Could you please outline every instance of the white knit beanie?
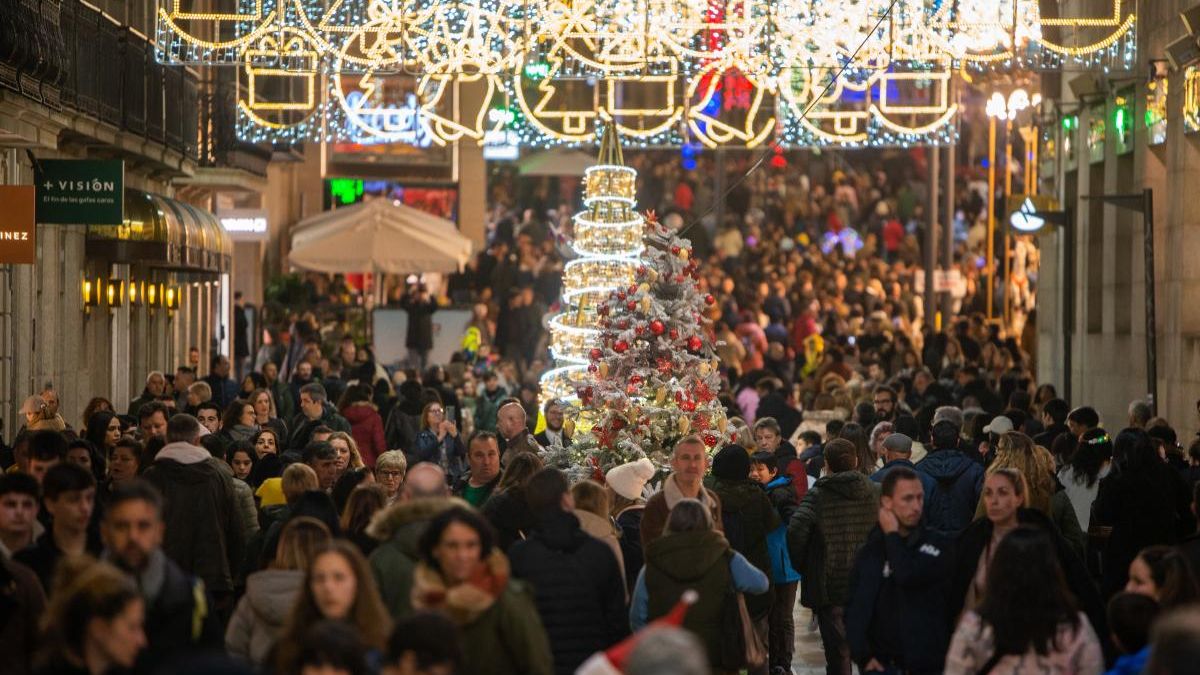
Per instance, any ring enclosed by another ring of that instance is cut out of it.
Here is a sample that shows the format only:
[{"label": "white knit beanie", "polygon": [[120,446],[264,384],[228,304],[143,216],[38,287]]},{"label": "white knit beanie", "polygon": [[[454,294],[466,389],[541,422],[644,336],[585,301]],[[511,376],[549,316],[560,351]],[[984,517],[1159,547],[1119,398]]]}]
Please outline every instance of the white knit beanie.
[{"label": "white knit beanie", "polygon": [[642,458],[635,461],[620,465],[609,470],[605,477],[607,484],[619,495],[631,500],[640,498],[646,483],[655,475],[655,466],[648,458]]}]

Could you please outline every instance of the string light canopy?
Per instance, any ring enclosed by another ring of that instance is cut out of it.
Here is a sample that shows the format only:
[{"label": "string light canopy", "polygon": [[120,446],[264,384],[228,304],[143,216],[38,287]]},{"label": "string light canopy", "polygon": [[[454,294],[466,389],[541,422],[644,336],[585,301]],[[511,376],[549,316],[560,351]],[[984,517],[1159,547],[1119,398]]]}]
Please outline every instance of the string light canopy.
[{"label": "string light canopy", "polygon": [[[158,0],[156,49],[162,63],[233,67],[239,71],[238,127],[243,140],[280,142],[331,141],[436,145],[465,141],[482,144],[496,134],[530,145],[593,143],[597,119],[609,117],[630,145],[758,146],[777,133],[787,145],[900,145],[953,141],[957,109],[947,93],[955,73],[1001,69],[1054,69],[1068,65],[1128,69],[1136,56],[1133,2],[1114,0],[1097,15],[1046,16],[1037,0],[861,0],[817,3],[807,0],[719,2],[715,0],[222,0]],[[845,73],[827,93],[825,85],[838,72]]]}]

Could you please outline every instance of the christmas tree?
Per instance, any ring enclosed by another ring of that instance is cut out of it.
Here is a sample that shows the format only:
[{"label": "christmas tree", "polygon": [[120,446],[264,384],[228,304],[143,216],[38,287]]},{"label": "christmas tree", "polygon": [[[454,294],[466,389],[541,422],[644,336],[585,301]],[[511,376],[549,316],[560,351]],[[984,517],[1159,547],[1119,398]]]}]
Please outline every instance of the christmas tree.
[{"label": "christmas tree", "polygon": [[[588,367],[591,352],[601,344],[600,307],[614,290],[627,288],[634,280],[636,271],[642,264],[639,256],[644,248],[642,241],[644,219],[634,210],[637,171],[623,165],[623,157],[615,124],[608,124],[602,138],[597,165],[588,168],[585,174],[585,210],[573,216],[574,236],[569,247],[576,257],[564,267],[562,310],[548,321],[552,353],[556,366],[541,378],[541,401],[559,399],[570,405],[578,405],[577,390],[589,380]],[[586,429],[588,421],[585,415],[579,428]]]},{"label": "christmas tree", "polygon": [[720,385],[717,360],[705,309],[715,303],[713,296],[700,292],[698,262],[693,258],[690,243],[649,213],[643,227],[644,250],[631,283],[608,294],[596,310],[601,330],[600,344],[590,350],[586,381],[576,383],[577,396],[590,428],[578,434],[572,447],[555,451],[545,459],[550,463],[586,474],[597,468],[602,470],[643,457],[664,465],[675,442],[687,434],[697,434],[711,451],[727,441],[727,418],[717,397]]}]

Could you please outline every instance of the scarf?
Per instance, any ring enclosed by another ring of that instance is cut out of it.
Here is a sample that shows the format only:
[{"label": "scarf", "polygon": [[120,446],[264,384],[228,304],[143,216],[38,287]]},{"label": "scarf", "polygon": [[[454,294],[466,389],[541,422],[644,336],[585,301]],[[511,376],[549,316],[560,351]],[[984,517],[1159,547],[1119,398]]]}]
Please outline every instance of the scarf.
[{"label": "scarf", "polygon": [[494,605],[508,583],[510,570],[507,558],[498,550],[494,549],[487,559],[480,562],[470,578],[456,586],[448,587],[441,573],[423,561],[417,564],[413,575],[412,604],[415,610],[440,610],[459,626],[470,625]]},{"label": "scarf", "polygon": [[[681,500],[685,498],[680,489],[676,484],[674,473],[665,479],[663,486],[663,490],[664,496],[668,509],[672,509]],[[697,499],[711,511],[712,507],[711,501],[708,496],[708,491],[701,485]]]}]

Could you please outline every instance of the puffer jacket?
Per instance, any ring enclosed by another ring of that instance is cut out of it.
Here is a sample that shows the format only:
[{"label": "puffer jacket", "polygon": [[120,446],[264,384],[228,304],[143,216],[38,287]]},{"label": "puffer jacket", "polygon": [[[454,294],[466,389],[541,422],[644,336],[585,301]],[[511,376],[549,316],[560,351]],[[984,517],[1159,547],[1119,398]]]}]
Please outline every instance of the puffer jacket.
[{"label": "puffer jacket", "polygon": [[513,544],[509,556],[513,576],[533,585],[535,602],[550,641],[556,674],[571,675],[591,654],[605,649],[624,638],[628,632],[624,582],[614,555],[608,546],[582,531],[576,515],[560,510],[553,510],[539,515],[529,538]]},{"label": "puffer jacket", "polygon": [[225,636],[225,644],[227,652],[256,666],[262,665],[291,613],[304,582],[305,573],[300,570],[263,570],[247,577],[246,592],[240,600],[229,622]]},{"label": "puffer jacket", "polygon": [[863,474],[852,470],[825,476],[818,480],[795,511],[789,524],[787,538],[792,563],[805,578],[801,588],[801,604],[812,609],[830,606],[846,606],[849,593],[849,578],[857,552],[877,522],[879,503],[879,487]]},{"label": "puffer jacket", "polygon": [[981,496],[985,473],[985,467],[958,449],[937,449],[916,465],[916,471],[932,478],[935,484],[932,493],[925,496],[924,523],[927,527],[956,537],[971,523]]},{"label": "puffer jacket", "polygon": [[428,524],[436,515],[453,506],[470,507],[464,502],[456,498],[422,498],[395,504],[377,513],[373,518],[366,531],[368,535],[381,542],[370,555],[369,563],[376,579],[382,600],[394,619],[403,618],[412,612],[411,597],[413,571],[420,557],[418,543]]},{"label": "puffer jacket", "polygon": [[776,584],[785,584],[799,581],[801,577],[792,564],[787,543],[787,526],[798,505],[791,477],[781,474],[767,484],[762,486],[780,517],[780,525],[771,531],[768,536],[768,550],[770,558],[770,569],[764,571],[769,572],[772,582]]}]

